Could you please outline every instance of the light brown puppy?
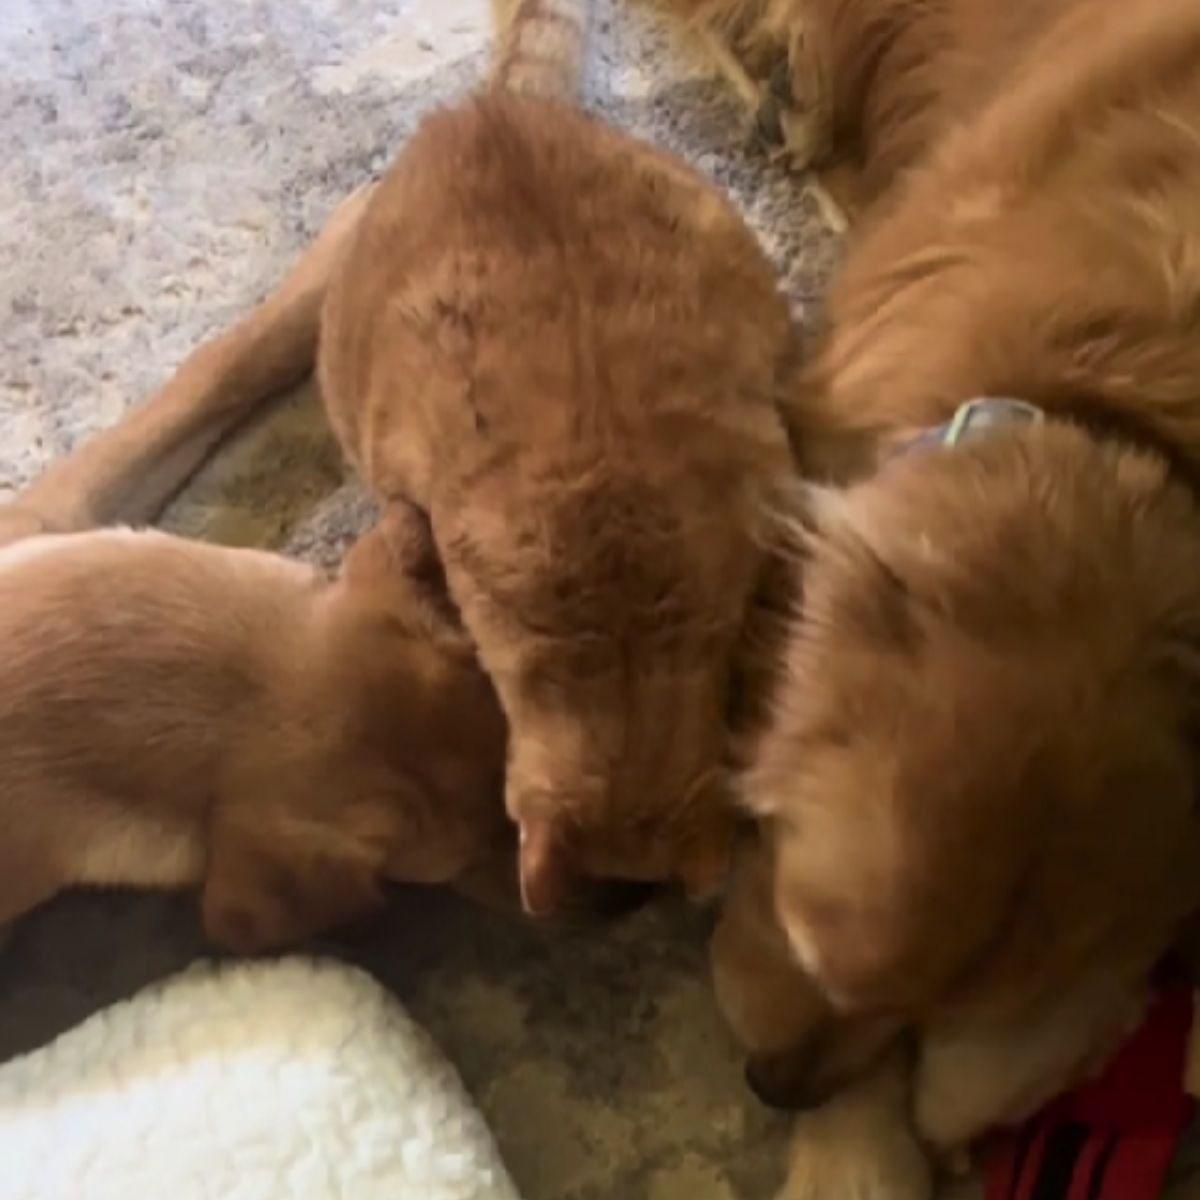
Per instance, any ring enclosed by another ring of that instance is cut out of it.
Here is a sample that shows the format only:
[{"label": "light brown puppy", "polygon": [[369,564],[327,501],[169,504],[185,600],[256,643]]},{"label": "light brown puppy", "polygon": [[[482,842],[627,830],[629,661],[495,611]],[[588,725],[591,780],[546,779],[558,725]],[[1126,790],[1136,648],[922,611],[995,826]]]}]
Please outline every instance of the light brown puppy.
[{"label": "light brown puppy", "polygon": [[[381,907],[383,881],[449,882],[503,845],[503,721],[489,684],[439,608],[427,573],[436,561],[417,524],[401,532],[393,509],[389,535],[378,530],[355,545],[336,581],[276,554],[203,545],[153,532],[119,530],[33,537],[0,549],[0,818],[6,832],[0,847],[0,922],[73,885],[200,886],[206,931],[221,946],[251,952],[294,942]],[[396,561],[395,547],[408,539],[410,561]]]},{"label": "light brown puppy", "polygon": [[206,931],[222,947],[253,952],[291,943],[367,913],[383,903],[382,881],[441,882],[455,879],[507,845],[502,799],[505,727],[495,696],[449,606],[424,520],[397,505],[351,552],[337,580],[279,555],[198,544],[158,533],[126,530],[38,534],[39,529],[80,530],[100,518],[153,511],[212,443],[212,434],[181,419],[205,398],[216,407],[224,387],[232,403],[286,387],[313,346],[318,299],[362,201],[350,200],[279,291],[243,324],[197,351],[171,383],[120,426],[81,447],[0,514],[0,711],[0,923],[73,885],[200,886]]},{"label": "light brown puppy", "polygon": [[[802,558],[803,603],[792,624],[771,719],[744,787],[766,822],[776,858],[776,907],[795,957],[846,1012],[903,1014],[942,1045],[992,1047],[1002,1071],[959,1074],[976,1093],[969,1104],[917,1102],[924,1133],[945,1146],[1038,1103],[1110,1047],[1137,1006],[1143,977],[1197,901],[1196,752],[1200,627],[1200,340],[1195,336],[1200,254],[1200,10],[1187,0],[1110,7],[1070,0],[907,2],[889,0],[794,0],[835,103],[834,129],[865,153],[867,214],[831,295],[828,335],[807,370],[793,408],[805,474],[849,487],[816,499]],[[977,397],[1015,397],[1038,406],[1045,417],[910,445]],[[1064,1044],[1032,1033],[1054,1024],[1063,1005],[1084,1032],[1052,1073],[1038,1047]],[[953,1096],[927,1074],[953,1056],[930,1055],[920,1077],[925,1095]]]},{"label": "light brown puppy", "polygon": [[792,353],[792,329],[771,268],[733,208],[717,190],[677,160],[575,111],[560,99],[574,94],[578,75],[554,38],[579,38],[580,15],[567,3],[546,8],[529,0],[502,46],[495,90],[426,119],[380,186],[333,285],[323,318],[320,371],[330,419],[358,469],[386,502],[414,503],[428,513],[452,594],[498,692],[511,728],[506,806],[521,829],[524,896],[531,911],[551,912],[569,897],[579,876],[682,881],[693,893],[710,890],[727,868],[734,820],[723,782],[727,696],[734,652],[763,559],[755,534],[765,499],[793,468],[776,402]]}]

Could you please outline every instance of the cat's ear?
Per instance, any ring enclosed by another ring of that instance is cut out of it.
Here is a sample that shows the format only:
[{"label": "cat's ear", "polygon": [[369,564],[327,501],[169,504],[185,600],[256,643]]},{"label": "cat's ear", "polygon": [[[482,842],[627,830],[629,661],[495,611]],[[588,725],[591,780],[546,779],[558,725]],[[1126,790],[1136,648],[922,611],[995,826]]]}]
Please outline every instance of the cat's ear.
[{"label": "cat's ear", "polygon": [[404,501],[390,501],[376,524],[350,550],[341,573],[351,586],[371,589],[388,602],[398,616],[450,652],[473,657],[474,648],[462,624],[460,615],[450,596],[443,567],[426,513]]},{"label": "cat's ear", "polygon": [[380,516],[377,527],[391,554],[394,565],[406,575],[421,579],[434,586],[444,585],[444,577],[428,515],[411,503],[401,500],[389,501]]},{"label": "cat's ear", "polygon": [[526,911],[533,916],[548,916],[568,906],[573,886],[573,873],[565,841],[550,818],[538,818],[522,821],[519,826],[519,861],[522,902]]}]

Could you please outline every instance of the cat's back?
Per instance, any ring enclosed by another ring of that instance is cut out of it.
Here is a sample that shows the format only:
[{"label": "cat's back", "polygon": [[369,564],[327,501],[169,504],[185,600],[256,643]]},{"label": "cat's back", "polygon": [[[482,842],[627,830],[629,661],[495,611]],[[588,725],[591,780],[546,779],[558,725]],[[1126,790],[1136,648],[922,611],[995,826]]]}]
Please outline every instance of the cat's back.
[{"label": "cat's back", "polygon": [[424,122],[379,189],[327,306],[322,352],[327,401],[346,441],[360,452],[360,466],[379,490],[390,492],[388,473],[398,460],[407,474],[421,474],[420,454],[446,468],[441,447],[467,447],[483,432],[490,443],[570,438],[598,423],[637,425],[668,403],[721,413],[732,401],[767,404],[791,334],[788,313],[767,260],[726,197],[683,163],[562,104],[495,91],[434,114]]}]

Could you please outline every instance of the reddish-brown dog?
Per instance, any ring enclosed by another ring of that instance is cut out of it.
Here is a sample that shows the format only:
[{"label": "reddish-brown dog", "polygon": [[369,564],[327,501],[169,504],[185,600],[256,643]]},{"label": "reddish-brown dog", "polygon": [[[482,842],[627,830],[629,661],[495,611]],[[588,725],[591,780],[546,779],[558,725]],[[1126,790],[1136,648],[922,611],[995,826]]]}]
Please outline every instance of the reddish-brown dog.
[{"label": "reddish-brown dog", "polygon": [[[1188,0],[1109,6],[1066,0],[994,4],[981,0],[794,0],[778,9],[803,26],[832,143],[863,167],[858,196],[867,205],[831,299],[828,334],[809,367],[793,409],[805,474],[847,489],[813,497],[802,558],[803,602],[790,631],[770,722],[744,786],[774,846],[776,908],[792,953],[844,1012],[897,1014],[922,1024],[929,1047],[919,1075],[917,1118],[929,1139],[950,1146],[1041,1101],[1108,1048],[1136,1007],[1141,980],[1198,900],[1195,736],[1200,685],[1200,339],[1196,338],[1200,261],[1200,11]],[[1037,407],[985,404],[963,436],[946,424],[966,401],[1007,396]],[[1041,1034],[1071,1026],[1071,1039]]]}]

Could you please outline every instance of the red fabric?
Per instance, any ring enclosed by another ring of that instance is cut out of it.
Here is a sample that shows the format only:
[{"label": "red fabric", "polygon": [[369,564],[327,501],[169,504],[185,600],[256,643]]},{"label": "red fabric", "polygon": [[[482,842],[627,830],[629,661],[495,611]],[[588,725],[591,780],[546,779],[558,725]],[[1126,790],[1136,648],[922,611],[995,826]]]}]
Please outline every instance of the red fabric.
[{"label": "red fabric", "polygon": [[1180,1122],[1175,1129],[1140,1130],[1121,1135],[1113,1156],[1105,1173],[1102,1186],[1095,1194],[1096,1200],[1156,1200],[1160,1197],[1176,1144],[1186,1122]]},{"label": "red fabric", "polygon": [[1015,1134],[1007,1133],[990,1138],[982,1156],[985,1180],[985,1200],[1007,1200],[1015,1195],[1018,1139]]},{"label": "red fabric", "polygon": [[1101,1165],[1108,1144],[1107,1138],[1093,1134],[1081,1154],[1072,1177],[1066,1200],[1091,1200],[1092,1185],[1094,1173]]},{"label": "red fabric", "polygon": [[1174,983],[1163,986],[1152,1002],[1143,1023],[1122,1046],[1100,1076],[1052,1102],[1016,1133],[1004,1135],[994,1144],[985,1161],[986,1200],[1048,1200],[1040,1187],[1049,1141],[1056,1130],[1081,1126],[1087,1133],[1064,1191],[1054,1200],[1158,1200],[1176,1144],[1192,1114],[1192,1100],[1184,1090],[1184,1073],[1192,1030],[1194,994],[1189,986]]},{"label": "red fabric", "polygon": [[1193,994],[1190,986],[1172,985],[1161,990],[1152,1002],[1142,1023],[1118,1051],[1100,1076],[1058,1099],[1043,1111],[1042,1118],[1054,1121],[1072,1120],[1115,1131],[1172,1128],[1186,1116],[1191,1104],[1182,1086],[1193,1017]]}]

